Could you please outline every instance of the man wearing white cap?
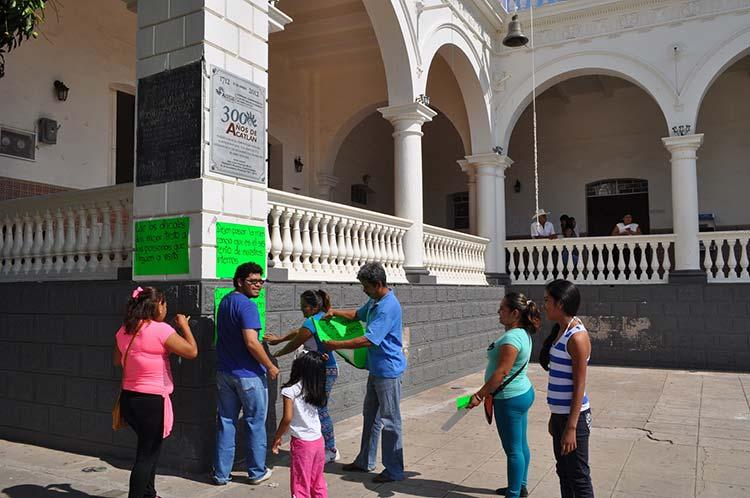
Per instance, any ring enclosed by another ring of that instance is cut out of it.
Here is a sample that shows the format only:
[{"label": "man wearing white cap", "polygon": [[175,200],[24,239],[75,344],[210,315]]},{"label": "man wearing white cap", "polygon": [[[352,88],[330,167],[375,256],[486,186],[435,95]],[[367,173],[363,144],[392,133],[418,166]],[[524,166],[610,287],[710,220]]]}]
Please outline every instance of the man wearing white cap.
[{"label": "man wearing white cap", "polygon": [[538,209],[532,219],[533,221],[530,228],[532,239],[539,239],[544,238],[549,239],[555,239],[557,238],[553,224],[547,220],[547,216],[550,214],[543,209]]}]

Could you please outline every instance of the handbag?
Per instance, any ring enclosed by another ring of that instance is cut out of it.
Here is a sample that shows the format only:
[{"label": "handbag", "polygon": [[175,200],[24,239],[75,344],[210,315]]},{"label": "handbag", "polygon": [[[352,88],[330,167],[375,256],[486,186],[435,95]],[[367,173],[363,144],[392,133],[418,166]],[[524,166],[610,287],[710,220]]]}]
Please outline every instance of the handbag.
[{"label": "handbag", "polygon": [[[113,430],[119,430],[128,426],[128,425],[121,412],[121,406],[122,384],[121,385],[121,390],[117,397],[112,410],[112,426]],[[123,369],[122,382],[124,382],[126,362],[127,356],[136,336],[138,335],[139,331],[136,331],[131,339],[123,357],[122,362]]]},{"label": "handbag", "polygon": [[529,362],[528,359],[525,364],[510,377],[506,380],[493,392],[488,396],[484,396],[484,410],[486,419],[488,424],[492,424],[493,411],[494,407],[494,396],[504,389],[511,382],[525,369]]}]

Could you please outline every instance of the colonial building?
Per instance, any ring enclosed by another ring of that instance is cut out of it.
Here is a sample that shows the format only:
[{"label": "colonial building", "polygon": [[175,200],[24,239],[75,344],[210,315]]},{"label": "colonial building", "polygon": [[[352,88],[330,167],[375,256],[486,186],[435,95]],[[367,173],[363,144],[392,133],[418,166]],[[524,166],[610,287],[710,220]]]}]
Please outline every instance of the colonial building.
[{"label": "colonial building", "polygon": [[[118,384],[107,354],[128,287],[144,281],[167,287],[174,306],[196,317],[204,351],[211,349],[215,289],[229,284],[217,263],[226,249],[216,235],[228,223],[265,230],[261,260],[269,269],[267,325],[274,331],[297,324],[296,294],[308,286],[328,286],[341,306],[359,303],[356,270],[363,261],[383,261],[405,307],[410,366],[405,385],[411,393],[480,367],[485,343],[497,334],[495,308],[508,283],[537,297],[544,282],[562,276],[583,285],[584,312],[595,341],[593,361],[627,364],[746,369],[750,361],[750,279],[748,202],[750,142],[750,0],[557,0],[377,0],[78,0],[51,10],[39,36],[9,54],[0,87],[0,341],[5,366],[1,434],[87,448],[127,445],[109,432],[106,412]],[[212,418],[212,407],[196,409],[194,400],[212,395],[213,359],[208,352],[195,364],[177,365],[186,416],[169,451],[200,465],[209,441],[201,424]],[[183,218],[185,257],[150,271],[133,269],[136,226],[164,219]],[[528,236],[537,188],[540,207],[548,209],[559,233],[558,215],[575,216],[579,238],[534,241]],[[238,151],[217,138],[218,125],[229,120],[257,128],[251,162],[225,159]],[[230,84],[258,94],[252,116],[217,104]],[[335,411],[354,414],[362,376],[352,371],[339,388]],[[533,43],[513,49],[501,44],[513,14]],[[613,226],[631,213],[644,235],[610,236]]]}]

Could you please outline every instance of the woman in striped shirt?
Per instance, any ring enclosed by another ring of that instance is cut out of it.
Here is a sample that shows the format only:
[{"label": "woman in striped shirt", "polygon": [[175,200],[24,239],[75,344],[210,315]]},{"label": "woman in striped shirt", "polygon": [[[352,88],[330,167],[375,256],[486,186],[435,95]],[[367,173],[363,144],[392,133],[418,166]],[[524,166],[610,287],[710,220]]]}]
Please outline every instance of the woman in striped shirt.
[{"label": "woman in striped shirt", "polygon": [[553,439],[553,445],[562,498],[594,498],[588,458],[588,445],[591,426],[591,415],[588,396],[585,391],[587,368],[591,350],[589,334],[580,319],[575,316],[580,306],[580,292],[573,283],[563,280],[555,280],[546,285],[544,308],[547,319],[555,323],[543,346],[540,356],[540,363],[549,373],[547,401],[551,412],[549,431]]}]

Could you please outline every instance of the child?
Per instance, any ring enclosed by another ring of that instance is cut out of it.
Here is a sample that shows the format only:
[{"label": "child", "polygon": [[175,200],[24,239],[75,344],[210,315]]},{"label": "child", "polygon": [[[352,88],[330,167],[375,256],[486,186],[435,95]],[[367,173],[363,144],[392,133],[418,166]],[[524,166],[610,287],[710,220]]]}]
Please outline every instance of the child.
[{"label": "child", "polygon": [[272,448],[273,454],[278,454],[282,436],[290,429],[291,435],[290,453],[291,451],[290,478],[291,494],[293,498],[328,498],[327,486],[323,473],[325,461],[325,450],[317,408],[323,407],[328,403],[325,389],[327,356],[314,351],[309,351],[296,358],[292,364],[290,378],[280,391],[283,398],[283,415],[275,435]]}]

